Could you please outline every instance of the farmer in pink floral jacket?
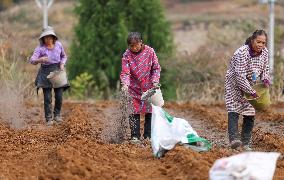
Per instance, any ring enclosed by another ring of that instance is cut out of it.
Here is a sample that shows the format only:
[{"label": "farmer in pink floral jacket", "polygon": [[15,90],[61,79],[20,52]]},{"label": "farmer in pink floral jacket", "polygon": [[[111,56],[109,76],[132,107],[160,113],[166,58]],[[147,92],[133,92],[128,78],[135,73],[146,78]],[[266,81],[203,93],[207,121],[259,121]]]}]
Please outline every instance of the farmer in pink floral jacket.
[{"label": "farmer in pink floral jacket", "polygon": [[152,110],[149,102],[140,100],[142,93],[155,86],[159,85],[160,73],[161,69],[156,55],[154,49],[144,44],[143,43],[141,34],[138,32],[130,32],[127,39],[128,47],[129,47],[123,55],[122,60],[122,70],[120,76],[121,81],[122,85],[122,91],[129,93],[132,98],[132,103],[134,110],[134,114],[130,115],[131,141],[133,143],[140,143],[140,114],[145,114],[144,133],[144,139],[151,138],[151,115]]}]

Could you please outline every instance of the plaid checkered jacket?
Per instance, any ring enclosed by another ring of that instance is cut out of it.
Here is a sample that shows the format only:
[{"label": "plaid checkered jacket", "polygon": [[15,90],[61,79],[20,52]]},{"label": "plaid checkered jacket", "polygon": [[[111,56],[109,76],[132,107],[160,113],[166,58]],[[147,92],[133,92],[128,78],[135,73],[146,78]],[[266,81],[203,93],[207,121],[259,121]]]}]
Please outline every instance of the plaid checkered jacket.
[{"label": "plaid checkered jacket", "polygon": [[263,49],[261,54],[258,56],[252,57],[250,53],[250,48],[248,45],[244,45],[238,49],[234,54],[230,61],[230,62],[225,79],[225,98],[227,110],[229,112],[236,112],[242,115],[251,116],[255,116],[255,110],[244,97],[244,93],[248,93],[251,94],[256,93],[254,89],[252,89],[253,82],[252,79],[253,74],[256,73],[258,79],[262,81],[266,79],[270,81],[268,59],[268,52],[267,48]]}]

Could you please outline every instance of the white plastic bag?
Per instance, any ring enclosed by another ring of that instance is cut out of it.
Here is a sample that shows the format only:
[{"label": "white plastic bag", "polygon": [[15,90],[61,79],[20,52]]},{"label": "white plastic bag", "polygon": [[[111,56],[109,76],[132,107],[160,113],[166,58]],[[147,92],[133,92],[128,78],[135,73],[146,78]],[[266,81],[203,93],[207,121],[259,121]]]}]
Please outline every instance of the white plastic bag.
[{"label": "white plastic bag", "polygon": [[[200,138],[190,125],[186,120],[180,118],[176,118],[171,116],[160,107],[152,105],[152,111],[151,134],[151,142],[154,156],[159,158],[162,154],[160,153],[165,151],[170,150],[178,143],[185,144],[198,142],[202,142],[203,145],[199,151],[206,151],[211,148],[211,144],[206,139]],[[194,145],[190,145],[189,148],[194,147]],[[199,150],[195,148],[191,149]]]},{"label": "white plastic bag", "polygon": [[68,80],[66,71],[64,70],[55,70],[57,71],[50,72],[50,73],[47,77],[47,78],[51,83],[53,87],[54,88],[58,88],[62,87],[67,84],[68,84]]},{"label": "white plastic bag", "polygon": [[274,173],[277,159],[280,155],[280,153],[270,152],[247,152],[229,157],[223,158],[216,161],[210,170],[209,175],[210,180],[267,180],[272,180]]}]

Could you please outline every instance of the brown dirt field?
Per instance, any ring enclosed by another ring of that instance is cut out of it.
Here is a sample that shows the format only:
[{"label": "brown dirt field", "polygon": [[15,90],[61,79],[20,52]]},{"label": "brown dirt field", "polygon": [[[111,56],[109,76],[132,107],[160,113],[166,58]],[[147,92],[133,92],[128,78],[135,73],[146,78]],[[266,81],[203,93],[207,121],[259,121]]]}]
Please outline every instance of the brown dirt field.
[{"label": "brown dirt field", "polygon": [[[180,146],[171,151],[162,159],[155,159],[152,155],[150,143],[145,141],[140,145],[131,145],[126,141],[120,144],[113,144],[109,143],[102,138],[102,132],[106,129],[106,125],[111,121],[115,121],[115,115],[118,104],[114,102],[80,103],[69,102],[65,102],[63,109],[64,123],[48,128],[43,124],[41,107],[31,103],[27,104],[27,112],[32,113],[26,116],[27,127],[20,129],[13,129],[4,123],[0,123],[0,179],[146,179],[208,179],[208,173],[210,168],[216,159],[241,152],[231,150],[227,147],[226,122],[226,112],[223,105],[200,105],[184,104],[180,105],[176,104],[168,104],[165,109],[173,115],[187,119],[200,135],[212,141],[213,143],[213,148],[210,152],[204,153],[198,153]],[[253,148],[260,151],[275,151],[284,153],[284,138],[280,131],[273,131],[265,126],[258,127],[258,124],[263,121],[272,123],[275,129],[283,127],[282,115],[272,110],[268,113],[259,113],[257,117],[256,126],[254,133],[254,139]],[[274,180],[284,178],[284,160],[282,156],[278,161]],[[109,129],[105,135],[116,133]],[[275,123],[279,121],[279,126]]]}]

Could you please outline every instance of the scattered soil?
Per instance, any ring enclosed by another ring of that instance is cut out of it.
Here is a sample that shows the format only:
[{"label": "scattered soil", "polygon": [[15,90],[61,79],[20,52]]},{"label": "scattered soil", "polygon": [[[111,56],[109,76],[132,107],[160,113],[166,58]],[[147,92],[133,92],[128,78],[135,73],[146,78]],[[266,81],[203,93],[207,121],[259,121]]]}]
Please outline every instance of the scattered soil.
[{"label": "scattered soil", "polygon": [[[97,178],[104,179],[147,179],[151,178],[160,179],[208,179],[208,171],[216,160],[222,157],[229,156],[240,152],[228,148],[227,131],[227,117],[224,105],[211,105],[181,104],[167,104],[165,109],[173,116],[187,119],[197,132],[201,136],[206,138],[213,142],[213,147],[210,152],[200,153],[179,146],[167,153],[165,157],[161,159],[155,159],[152,154],[152,150],[149,142],[145,140],[139,145],[131,145],[127,140],[129,137],[129,129],[124,130],[124,123],[115,123],[120,120],[119,112],[121,112],[120,104],[116,102],[105,102],[87,103],[65,102],[63,108],[63,113],[64,123],[50,127],[45,127],[41,105],[37,104],[27,103],[26,112],[30,112],[30,115],[24,116],[27,125],[20,129],[11,128],[8,123],[2,119],[0,126],[0,179],[93,179]],[[276,151],[284,154],[284,139],[279,128],[283,127],[282,114],[270,109],[267,113],[263,112],[257,114],[256,126],[253,136],[253,148],[258,151]],[[280,179],[284,177],[284,159],[282,157],[278,159],[276,172],[274,179]],[[113,134],[117,133],[122,126],[123,140],[111,141],[109,137],[115,137]],[[109,126],[114,126],[114,128],[109,128]]]}]

